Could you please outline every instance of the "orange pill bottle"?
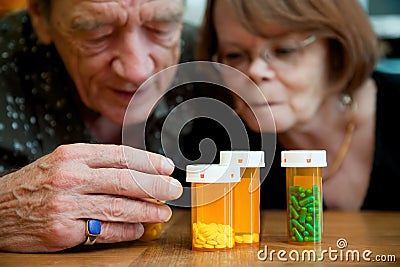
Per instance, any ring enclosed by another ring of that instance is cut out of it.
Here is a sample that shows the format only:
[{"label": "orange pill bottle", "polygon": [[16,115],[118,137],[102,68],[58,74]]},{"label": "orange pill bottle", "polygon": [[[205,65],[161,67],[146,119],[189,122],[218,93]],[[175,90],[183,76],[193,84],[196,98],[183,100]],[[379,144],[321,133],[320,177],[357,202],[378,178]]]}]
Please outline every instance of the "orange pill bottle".
[{"label": "orange pill bottle", "polygon": [[228,170],[226,166],[222,166],[215,164],[208,165],[204,164],[188,165],[186,168],[186,181],[191,183],[191,216],[192,238],[192,250],[203,251],[220,251],[229,250],[235,247],[235,233],[233,227],[233,187],[240,180],[239,172],[233,172]]},{"label": "orange pill bottle", "polygon": [[233,227],[235,231],[235,242],[237,246],[249,246],[258,245],[260,241],[260,168],[265,166],[263,151],[220,151],[220,165],[229,166],[236,166],[240,171],[240,182],[236,184],[233,190]]},{"label": "orange pill bottle", "polygon": [[295,244],[306,245],[316,243],[320,243],[322,239],[323,223],[322,172],[322,168],[327,166],[325,150],[292,150],[281,152],[281,166],[286,168],[287,216],[287,224],[288,242]]}]

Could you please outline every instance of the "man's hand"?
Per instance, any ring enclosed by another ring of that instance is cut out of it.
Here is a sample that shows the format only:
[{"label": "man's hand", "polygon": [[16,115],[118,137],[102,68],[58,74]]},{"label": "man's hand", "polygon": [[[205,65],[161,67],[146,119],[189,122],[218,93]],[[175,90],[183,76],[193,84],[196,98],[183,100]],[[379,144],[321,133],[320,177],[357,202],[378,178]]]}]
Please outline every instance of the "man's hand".
[{"label": "man's hand", "polygon": [[96,242],[101,243],[109,243],[134,240],[139,238],[143,233],[143,227],[141,222],[164,222],[168,221],[172,213],[170,208],[166,205],[144,200],[144,198],[152,198],[163,201],[179,198],[182,193],[182,186],[178,181],[169,176],[173,171],[174,167],[173,162],[163,156],[125,146],[89,144],[74,144],[60,146],[53,152],[43,157],[23,168],[0,178],[0,250],[23,252],[49,252],[62,250],[75,246],[85,241],[85,219],[96,219],[102,222],[102,230]]}]

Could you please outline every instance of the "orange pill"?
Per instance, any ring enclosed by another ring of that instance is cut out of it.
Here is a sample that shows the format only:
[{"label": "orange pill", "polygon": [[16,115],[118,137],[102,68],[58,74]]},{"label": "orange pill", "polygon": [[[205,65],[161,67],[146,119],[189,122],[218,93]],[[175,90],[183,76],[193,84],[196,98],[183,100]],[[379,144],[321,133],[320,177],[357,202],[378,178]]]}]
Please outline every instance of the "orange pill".
[{"label": "orange pill", "polygon": [[159,238],[162,232],[162,223],[143,223],[144,229],[144,233],[140,238],[139,240],[144,241],[151,241],[156,239]]}]

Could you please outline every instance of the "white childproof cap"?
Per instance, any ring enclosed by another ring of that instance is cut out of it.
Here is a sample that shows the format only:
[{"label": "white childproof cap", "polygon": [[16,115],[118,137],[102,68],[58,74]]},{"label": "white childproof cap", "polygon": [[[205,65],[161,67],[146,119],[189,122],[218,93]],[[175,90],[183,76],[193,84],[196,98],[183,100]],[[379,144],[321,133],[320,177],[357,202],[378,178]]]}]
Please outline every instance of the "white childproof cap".
[{"label": "white childproof cap", "polygon": [[186,168],[186,182],[205,183],[223,183],[240,182],[240,168],[261,167],[265,167],[264,155],[264,151],[236,151],[220,151],[220,164],[202,164],[188,165]]},{"label": "white childproof cap", "polygon": [[281,167],[327,167],[326,154],[326,150],[290,150],[288,151],[281,151]]}]

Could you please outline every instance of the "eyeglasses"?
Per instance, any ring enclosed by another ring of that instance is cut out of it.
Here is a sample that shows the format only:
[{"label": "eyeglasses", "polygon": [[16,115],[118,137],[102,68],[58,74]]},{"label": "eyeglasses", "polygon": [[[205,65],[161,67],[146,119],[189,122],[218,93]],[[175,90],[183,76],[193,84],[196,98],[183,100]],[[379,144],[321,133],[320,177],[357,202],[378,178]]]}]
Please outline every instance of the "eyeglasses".
[{"label": "eyeglasses", "polygon": [[[294,39],[281,39],[273,40],[265,47],[261,51],[259,55],[263,60],[278,70],[282,70],[289,67],[294,66],[298,63],[299,55],[302,50],[317,40],[317,36],[313,35],[301,41]],[[239,49],[230,50],[224,51],[218,55],[218,61],[222,63],[243,71],[246,71],[250,66],[253,60],[251,55],[246,52]]]}]

